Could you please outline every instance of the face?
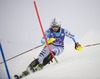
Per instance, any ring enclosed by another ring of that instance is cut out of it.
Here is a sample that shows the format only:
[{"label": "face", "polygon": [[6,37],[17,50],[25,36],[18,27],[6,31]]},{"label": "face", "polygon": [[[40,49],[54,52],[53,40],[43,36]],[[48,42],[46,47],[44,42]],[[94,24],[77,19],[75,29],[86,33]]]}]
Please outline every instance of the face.
[{"label": "face", "polygon": [[52,28],[54,32],[57,32],[59,28],[58,26],[53,26]]}]

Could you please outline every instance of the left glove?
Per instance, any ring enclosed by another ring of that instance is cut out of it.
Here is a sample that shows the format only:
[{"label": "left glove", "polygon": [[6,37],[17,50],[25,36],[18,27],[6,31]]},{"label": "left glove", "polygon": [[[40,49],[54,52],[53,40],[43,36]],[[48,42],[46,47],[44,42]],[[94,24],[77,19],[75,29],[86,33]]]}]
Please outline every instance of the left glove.
[{"label": "left glove", "polygon": [[82,46],[77,42],[75,44],[75,49],[79,51],[83,50],[82,49]]}]

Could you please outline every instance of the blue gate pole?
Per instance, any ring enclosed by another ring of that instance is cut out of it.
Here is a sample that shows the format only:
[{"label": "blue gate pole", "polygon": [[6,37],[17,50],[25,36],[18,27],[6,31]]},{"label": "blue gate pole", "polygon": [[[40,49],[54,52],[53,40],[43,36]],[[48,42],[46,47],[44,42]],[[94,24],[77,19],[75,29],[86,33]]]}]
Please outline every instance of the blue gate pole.
[{"label": "blue gate pole", "polygon": [[4,63],[6,70],[8,77],[8,79],[11,79],[9,71],[7,65],[4,54],[1,43],[0,41],[0,47],[1,53]]}]

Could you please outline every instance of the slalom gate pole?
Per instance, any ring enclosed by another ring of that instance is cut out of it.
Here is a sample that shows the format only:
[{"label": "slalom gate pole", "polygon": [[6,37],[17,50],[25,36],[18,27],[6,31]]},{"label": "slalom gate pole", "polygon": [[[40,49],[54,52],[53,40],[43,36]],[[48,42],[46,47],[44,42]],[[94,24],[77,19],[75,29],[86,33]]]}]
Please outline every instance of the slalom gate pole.
[{"label": "slalom gate pole", "polygon": [[4,63],[6,70],[6,74],[7,72],[8,79],[11,79],[9,71],[7,65],[4,54],[1,43],[0,42],[0,47],[1,53]]},{"label": "slalom gate pole", "polygon": [[44,32],[41,20],[40,19],[40,18],[37,7],[36,2],[34,0],[34,5],[38,19],[42,33],[44,37],[46,44],[53,58],[55,59],[56,63],[58,63],[58,61],[54,55],[51,49],[50,50],[50,46],[49,46]]},{"label": "slalom gate pole", "polygon": [[[40,45],[39,45],[26,51],[19,54],[10,58],[5,61],[7,61],[11,60],[17,57],[29,52],[40,47],[44,45],[44,44]],[[5,62],[1,62],[0,64],[4,63]]]}]

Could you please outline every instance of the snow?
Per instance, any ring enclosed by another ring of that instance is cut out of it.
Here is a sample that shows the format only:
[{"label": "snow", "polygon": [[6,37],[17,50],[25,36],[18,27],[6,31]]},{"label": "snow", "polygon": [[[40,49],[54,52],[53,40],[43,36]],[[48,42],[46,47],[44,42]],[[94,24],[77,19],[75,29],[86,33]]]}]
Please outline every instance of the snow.
[{"label": "snow", "polygon": [[[57,64],[54,59],[53,62],[54,63],[49,64],[46,66],[45,66],[43,70],[38,71],[34,73],[32,73],[26,77],[22,78],[25,79],[41,79],[39,78],[44,79],[68,79],[66,78],[71,79],[100,79],[100,61],[99,63],[100,57],[99,58],[100,54],[99,52],[100,50],[99,48],[100,46],[94,46],[92,47],[83,48],[83,50],[81,51],[77,51],[72,48],[71,48],[68,50],[65,49],[65,50],[61,55],[56,57],[57,58],[59,62]],[[38,54],[38,53],[42,48],[42,47],[37,50],[32,51],[27,54],[23,55],[8,62],[8,66],[11,74],[11,78],[14,79],[13,76],[15,74],[19,74],[24,70],[25,70],[29,63],[33,60],[35,59],[32,57],[36,57]]]},{"label": "snow", "polygon": [[63,58],[61,62],[59,57],[58,60],[59,58],[59,62],[58,64],[56,63],[53,64],[40,71],[37,72],[26,77],[25,79],[38,79],[42,78],[43,79],[48,79],[46,78],[51,79],[68,79],[66,78],[71,79],[99,79],[100,77],[99,72],[100,74],[100,63],[98,63],[98,60],[100,60],[96,58],[98,58],[100,54],[96,51],[92,53],[93,52],[90,51],[86,52],[88,54],[82,54],[85,52],[80,52],[82,53],[81,55],[79,54],[76,55],[71,57],[67,57],[67,53],[66,56],[66,58]]},{"label": "snow", "polygon": [[67,53],[66,56],[66,58],[62,58],[64,59],[62,60],[61,62],[59,57],[58,60],[59,58],[59,63],[57,63],[59,64],[55,63],[49,66],[42,70],[30,75],[23,79],[41,79],[39,78],[44,79],[99,79],[100,77],[100,63],[97,61],[100,59],[99,56],[100,55],[98,51],[100,50],[98,48],[98,50],[93,52],[89,51],[85,53],[86,52],[80,52],[82,53],[81,55],[79,54],[76,55],[71,57],[67,57]]}]

